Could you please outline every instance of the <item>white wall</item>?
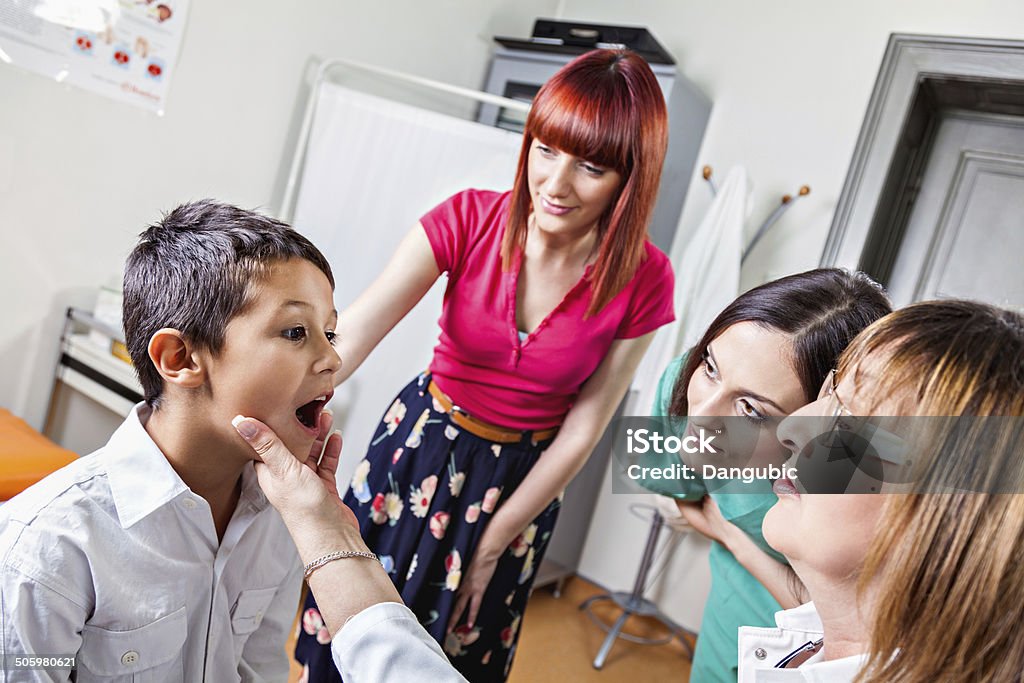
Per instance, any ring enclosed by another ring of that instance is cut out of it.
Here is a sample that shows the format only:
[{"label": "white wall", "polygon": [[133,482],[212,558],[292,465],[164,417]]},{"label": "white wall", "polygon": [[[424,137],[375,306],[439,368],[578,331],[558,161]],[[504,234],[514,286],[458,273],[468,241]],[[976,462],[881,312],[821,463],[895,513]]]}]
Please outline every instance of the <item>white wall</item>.
[{"label": "white wall", "polygon": [[[64,306],[90,304],[96,287],[116,274],[137,233],[161,212],[186,199],[212,196],[244,206],[275,209],[303,87],[300,75],[312,56],[354,58],[472,87],[481,85],[493,34],[528,35],[534,17],[556,14],[575,19],[649,26],[680,62],[680,69],[710,96],[715,105],[700,157],[722,176],[733,164],[746,164],[755,183],[754,223],[768,213],[782,195],[807,182],[813,193],[795,205],[762,243],[745,270],[745,286],[816,265],[888,36],[893,31],[1024,38],[1024,4],[1016,0],[917,0],[852,2],[725,0],[710,2],[654,0],[393,0],[382,2],[311,0],[293,3],[218,0],[193,3],[181,59],[163,118],[0,63],[0,303],[5,317],[0,330],[0,405],[41,426]],[[626,512],[627,497],[607,494],[596,512],[581,572],[612,588],[629,588],[646,533],[644,525]],[[688,625],[697,626],[707,580],[698,540],[686,540],[654,592],[667,611]],[[681,228],[684,235],[696,224],[709,199],[706,189],[695,177]]]},{"label": "white wall", "polygon": [[314,56],[356,59],[470,87],[481,86],[495,34],[528,35],[534,17],[552,14],[555,0],[391,0],[384,2],[317,0],[293,2],[220,0],[192,3],[179,65],[170,89],[164,118],[0,63],[0,310],[0,404],[40,428],[53,372],[63,311],[68,304],[91,306],[97,286],[120,274],[123,260],[138,233],[162,212],[185,200],[210,196],[245,206],[276,210],[283,173],[290,156],[305,67]]},{"label": "white wall", "polygon": [[[863,0],[859,2],[804,0],[770,3],[747,0],[693,1],[638,0],[625,4],[615,0],[564,0],[564,17],[584,21],[647,26],[677,59],[681,71],[700,86],[715,104],[699,158],[699,165],[711,164],[720,178],[732,165],[745,164],[755,185],[751,229],[771,211],[783,194],[794,193],[801,184],[811,185],[812,193],[794,205],[753,253],[744,270],[744,288],[817,265],[889,34],[899,32],[1024,39],[1024,4],[1016,0],[985,0],[969,3],[952,0]],[[629,589],[646,535],[645,526],[625,511],[632,497],[611,495],[608,480],[585,547],[581,573],[609,587]],[[689,626],[698,626],[707,577],[701,573],[700,554],[681,552],[654,590],[665,610]],[[695,227],[710,198],[703,181],[694,177],[680,229],[683,236]]]}]

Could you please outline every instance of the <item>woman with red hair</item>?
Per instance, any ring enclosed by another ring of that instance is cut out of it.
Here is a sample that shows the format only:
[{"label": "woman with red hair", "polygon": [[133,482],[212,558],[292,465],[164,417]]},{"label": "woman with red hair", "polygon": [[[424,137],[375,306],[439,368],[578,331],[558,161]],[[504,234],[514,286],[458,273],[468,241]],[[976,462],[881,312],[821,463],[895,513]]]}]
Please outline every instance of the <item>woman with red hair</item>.
[{"label": "woman with red hair", "polygon": [[[556,521],[562,490],[585,463],[617,407],[656,329],[674,319],[672,266],[647,236],[667,143],[667,116],[663,96],[649,66],[633,52],[595,49],[566,65],[539,91],[528,117],[515,183],[508,193],[465,189],[428,212],[400,244],[381,276],[339,317],[338,352],[344,364],[335,381],[347,378],[444,272],[449,278],[431,367],[402,390],[386,412],[344,500],[355,511],[366,545],[378,555],[403,599],[468,680],[499,681],[507,677],[529,591]],[[338,680],[321,615],[310,597],[295,656],[308,667],[310,681]]]}]

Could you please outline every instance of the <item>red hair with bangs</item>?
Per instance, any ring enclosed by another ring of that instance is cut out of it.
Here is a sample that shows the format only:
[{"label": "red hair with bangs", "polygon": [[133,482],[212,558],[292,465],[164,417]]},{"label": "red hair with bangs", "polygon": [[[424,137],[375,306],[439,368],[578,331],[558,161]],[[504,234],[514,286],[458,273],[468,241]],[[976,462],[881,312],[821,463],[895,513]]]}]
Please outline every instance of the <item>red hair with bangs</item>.
[{"label": "red hair with bangs", "polygon": [[643,59],[629,50],[599,50],[582,54],[557,72],[538,92],[528,116],[511,201],[510,211],[502,246],[503,269],[511,269],[516,251],[525,246],[532,203],[528,183],[528,155],[534,139],[577,157],[617,171],[624,178],[618,196],[597,224],[599,251],[591,276],[592,299],[585,316],[595,315],[627,285],[644,259],[647,227],[653,211],[667,144],[667,112],[664,98],[653,72]]}]

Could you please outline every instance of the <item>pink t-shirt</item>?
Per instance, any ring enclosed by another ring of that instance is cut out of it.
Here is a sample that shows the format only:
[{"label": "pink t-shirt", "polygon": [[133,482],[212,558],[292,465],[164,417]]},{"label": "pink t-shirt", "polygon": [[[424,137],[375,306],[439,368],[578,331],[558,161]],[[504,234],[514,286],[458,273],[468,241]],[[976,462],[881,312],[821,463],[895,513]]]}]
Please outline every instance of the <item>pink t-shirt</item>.
[{"label": "pink t-shirt", "polygon": [[596,315],[584,321],[592,290],[584,277],[569,291],[559,305],[521,342],[516,325],[516,289],[521,255],[512,270],[503,273],[500,252],[511,194],[480,190],[465,190],[444,201],[421,218],[440,270],[449,274],[440,321],[441,332],[430,368],[436,383],[462,410],[484,421],[515,429],[540,429],[560,425],[583,384],[602,362],[614,340],[639,337],[673,320],[673,274],[668,258],[649,241],[644,244],[648,255],[629,284]]}]

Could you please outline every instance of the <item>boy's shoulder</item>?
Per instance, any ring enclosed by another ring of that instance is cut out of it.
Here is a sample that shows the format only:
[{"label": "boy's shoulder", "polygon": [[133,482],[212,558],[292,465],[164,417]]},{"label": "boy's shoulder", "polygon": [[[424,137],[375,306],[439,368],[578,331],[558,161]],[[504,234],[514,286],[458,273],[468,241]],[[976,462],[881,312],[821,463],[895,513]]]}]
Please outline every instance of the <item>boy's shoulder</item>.
[{"label": "boy's shoulder", "polygon": [[58,470],[13,498],[0,508],[0,566],[3,572],[17,572],[80,604],[91,600],[80,578],[88,573],[88,545],[96,540],[93,530],[103,525],[101,521],[104,517],[116,516],[104,467],[103,448]]},{"label": "boy's shoulder", "polygon": [[31,524],[38,515],[60,515],[78,506],[80,499],[84,497],[94,497],[97,493],[101,496],[105,492],[109,495],[109,484],[106,479],[106,471],[103,460],[104,447],[86,456],[82,457],[52,473],[22,492],[0,507],[0,518],[22,524]]},{"label": "boy's shoulder", "polygon": [[47,526],[52,522],[62,523],[68,537],[88,535],[87,530],[112,519],[122,527],[129,526],[154,508],[172,498],[186,488],[159,449],[146,432],[139,417],[137,406],[104,446],[53,473],[12,499],[0,509],[0,519],[7,520],[15,526]]}]

